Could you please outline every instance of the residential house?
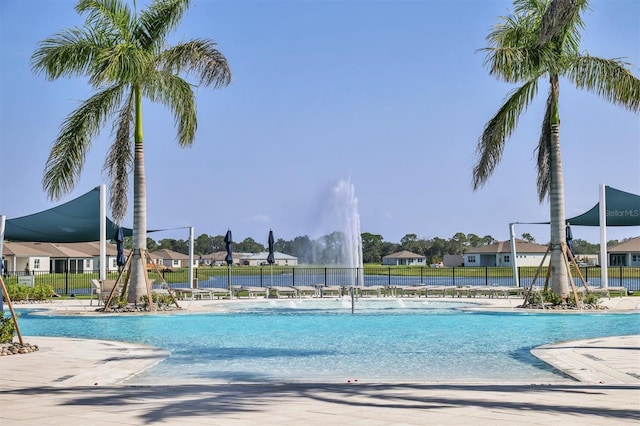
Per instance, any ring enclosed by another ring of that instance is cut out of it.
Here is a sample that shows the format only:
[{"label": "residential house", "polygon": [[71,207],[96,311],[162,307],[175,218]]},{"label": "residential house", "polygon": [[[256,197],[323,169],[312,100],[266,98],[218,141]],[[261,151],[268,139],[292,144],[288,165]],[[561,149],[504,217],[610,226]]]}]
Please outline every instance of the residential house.
[{"label": "residential house", "polygon": [[632,238],[622,243],[607,249],[609,259],[609,266],[630,266],[636,267],[640,266],[640,236],[638,237]]},{"label": "residential house", "polygon": [[[189,256],[186,254],[184,254],[167,249],[161,249],[153,252],[149,253],[153,263],[154,263],[160,267],[173,268],[189,268]],[[194,256],[193,266],[196,267],[198,266],[198,261]]]},{"label": "residential house", "polygon": [[404,250],[399,252],[388,255],[383,257],[382,262],[383,265],[387,265],[424,266],[426,265],[426,257],[422,255],[416,254],[409,251]]},{"label": "residential house", "polygon": [[[199,266],[227,266],[226,260],[227,252],[225,251],[218,251],[208,254],[204,254],[199,257]],[[237,253],[233,252],[232,255],[233,260],[232,265],[241,265],[241,258],[247,255],[246,253]]]},{"label": "residential house", "polygon": [[[464,255],[464,266],[469,267],[477,266],[480,267],[508,267],[513,266],[511,251],[511,242],[507,240],[484,246],[470,248]],[[539,266],[547,250],[547,246],[516,239],[516,260],[517,266]],[[547,256],[543,265],[544,267],[549,265],[550,256]]]},{"label": "residential house", "polygon": [[[262,252],[260,253],[247,255],[243,256],[240,260],[242,265],[251,266],[255,266],[268,265],[267,259],[269,252]],[[274,266],[296,266],[298,263],[298,258],[294,256],[289,255],[275,251],[274,254]]]},{"label": "residential house", "polygon": [[[6,241],[3,245],[3,259],[5,271],[9,273],[27,271],[35,273],[92,273],[100,268],[100,242],[76,243],[17,242]],[[106,244],[107,270],[117,270],[117,250],[114,244]]]}]

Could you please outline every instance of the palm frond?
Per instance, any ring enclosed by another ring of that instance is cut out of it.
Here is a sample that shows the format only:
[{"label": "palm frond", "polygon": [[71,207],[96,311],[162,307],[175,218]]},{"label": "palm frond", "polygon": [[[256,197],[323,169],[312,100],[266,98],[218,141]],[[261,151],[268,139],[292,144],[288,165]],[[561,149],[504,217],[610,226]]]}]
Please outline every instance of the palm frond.
[{"label": "palm frond", "polygon": [[195,134],[197,127],[197,117],[195,95],[190,84],[178,76],[170,73],[157,72],[154,79],[148,80],[143,87],[144,96],[154,102],[159,102],[167,106],[171,109],[177,129],[177,139],[180,146],[185,147],[191,145],[195,138]]},{"label": "palm frond", "polygon": [[90,81],[96,88],[103,84],[108,84],[118,82],[126,82],[131,83],[142,78],[148,71],[153,61],[153,57],[150,53],[129,44],[118,44],[106,49],[103,49],[100,56],[95,60],[91,73]]},{"label": "palm frond", "polygon": [[536,150],[538,151],[537,160],[537,189],[540,202],[543,202],[549,192],[551,175],[550,173],[551,149],[551,119],[553,111],[554,96],[550,88],[546,104],[545,112],[542,124],[539,142]]},{"label": "palm frond", "polygon": [[585,55],[575,57],[564,75],[578,87],[593,92],[614,104],[622,106],[636,113],[640,108],[640,80],[633,75],[629,69],[630,65],[620,59],[604,59]]},{"label": "palm frond", "polygon": [[134,37],[142,49],[158,52],[162,47],[162,44],[168,35],[179,23],[189,6],[190,0],[155,0],[149,7],[140,13],[137,26],[134,31]]},{"label": "palm frond", "polygon": [[44,73],[49,80],[53,80],[63,76],[81,75],[85,74],[90,67],[93,60],[100,53],[101,49],[99,40],[95,32],[90,29],[73,28],[64,32],[57,34],[38,43],[38,47],[31,57],[31,68],[36,74],[40,74]]},{"label": "palm frond", "polygon": [[53,144],[45,167],[45,171],[42,182],[45,190],[51,199],[58,199],[73,188],[83,169],[87,151],[90,147],[93,137],[98,134],[101,127],[106,121],[111,112],[116,108],[120,101],[122,90],[121,86],[113,86],[94,95],[82,103],[80,107],[70,114],[63,123],[59,135]]},{"label": "palm frond", "polygon": [[485,129],[478,143],[476,151],[478,155],[478,159],[476,165],[473,170],[473,188],[476,190],[485,184],[499,162],[503,152],[505,142],[516,128],[520,114],[527,108],[537,92],[537,79],[529,81],[519,88],[512,92],[505,103],[491,120],[486,124]]},{"label": "palm frond", "polygon": [[103,169],[108,175],[110,182],[110,206],[114,220],[118,223],[124,218],[128,208],[128,203],[127,196],[129,185],[129,174],[133,166],[133,152],[132,139],[131,135],[134,121],[134,99],[131,93],[119,112],[113,127],[114,141],[110,148],[104,164]]},{"label": "palm frond", "polygon": [[183,72],[190,73],[197,73],[200,85],[208,86],[213,84],[215,88],[226,86],[231,82],[231,72],[226,59],[222,53],[216,49],[217,44],[211,40],[205,39],[196,39],[173,46],[160,54],[158,60],[158,64],[159,68],[167,72],[175,74],[179,74]]},{"label": "palm frond", "polygon": [[80,14],[87,13],[86,23],[86,27],[99,28],[104,31],[113,31],[118,33],[123,40],[130,40],[130,36],[132,21],[131,12],[127,4],[120,0],[79,0],[75,10]]}]

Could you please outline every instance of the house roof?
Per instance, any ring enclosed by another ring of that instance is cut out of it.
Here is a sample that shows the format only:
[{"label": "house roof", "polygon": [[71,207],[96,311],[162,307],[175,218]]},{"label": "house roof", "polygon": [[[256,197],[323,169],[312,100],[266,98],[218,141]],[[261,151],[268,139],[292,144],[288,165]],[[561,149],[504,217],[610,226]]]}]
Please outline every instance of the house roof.
[{"label": "house roof", "polygon": [[[261,253],[247,255],[240,258],[243,260],[265,260],[266,262],[269,252],[259,252]],[[276,251],[274,253],[274,258],[284,260],[296,260],[297,257],[289,255]]]},{"label": "house roof", "polygon": [[26,243],[21,243],[5,241],[3,245],[3,255],[12,256],[36,256],[49,257],[49,253],[45,251],[40,247],[36,247],[30,244]]},{"label": "house roof", "polygon": [[415,259],[417,258],[422,259],[426,259],[426,257],[406,250],[404,250],[399,252],[388,255],[383,257],[383,259]]},{"label": "house roof", "polygon": [[[218,251],[213,253],[205,254],[200,256],[200,259],[208,259],[215,262],[216,261],[221,261],[221,262],[225,261],[227,253],[226,251]],[[236,252],[232,253],[232,257],[235,259],[239,259],[245,255]]]},{"label": "house roof", "polygon": [[[470,248],[464,255],[473,254],[486,254],[507,253],[511,252],[510,240],[507,240],[488,245]],[[544,254],[547,250],[547,246],[516,239],[516,253],[540,253]]]},{"label": "house roof", "polygon": [[623,253],[640,252],[640,236],[629,239],[629,240],[619,244],[612,247],[607,250],[610,253]]},{"label": "house roof", "polygon": [[[99,242],[80,243],[65,243],[17,242],[5,241],[3,247],[3,254],[17,256],[44,256],[56,258],[83,258],[96,257],[100,255],[100,246]],[[117,247],[112,244],[106,244],[106,256],[117,256]]]},{"label": "house roof", "polygon": [[172,250],[166,249],[160,249],[162,250],[157,250],[153,252],[149,253],[152,259],[159,259],[180,260],[188,260],[189,256]]}]

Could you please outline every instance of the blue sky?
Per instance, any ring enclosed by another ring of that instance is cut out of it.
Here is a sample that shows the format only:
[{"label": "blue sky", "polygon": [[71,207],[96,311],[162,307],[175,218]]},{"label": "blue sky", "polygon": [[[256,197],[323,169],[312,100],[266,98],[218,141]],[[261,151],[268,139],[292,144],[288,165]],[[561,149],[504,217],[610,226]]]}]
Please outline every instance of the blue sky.
[{"label": "blue sky", "polygon": [[[193,148],[181,150],[176,143],[172,117],[165,108],[147,103],[143,107],[148,200],[148,222],[151,229],[194,225],[196,234],[222,235],[230,227],[237,242],[249,237],[265,244],[270,227],[277,238],[316,237],[326,231],[318,227],[318,217],[328,205],[323,194],[340,180],[350,178],[358,198],[362,231],[382,235],[385,241],[396,242],[410,232],[422,238],[449,238],[457,232],[491,235],[500,240],[508,239],[508,222],[548,221],[549,203],[540,204],[536,195],[535,152],[547,89],[545,84],[508,142],[501,162],[486,186],[473,193],[471,175],[478,138],[513,86],[494,80],[483,66],[485,37],[500,15],[506,15],[513,5],[507,0],[325,1],[195,1],[173,37],[174,41],[203,37],[214,39],[229,62],[234,76],[232,85],[219,91],[206,88],[197,90],[199,126]],[[10,218],[31,214],[69,200],[104,182],[102,166],[110,140],[110,126],[95,140],[75,190],[58,202],[48,200],[40,182],[50,147],[65,117],[92,93],[82,77],[50,82],[30,71],[29,60],[39,41],[64,29],[84,23],[74,10],[75,0],[3,0],[0,4],[0,138],[2,145],[0,212]],[[601,182],[627,192],[640,193],[640,127],[638,115],[614,106],[590,93],[573,89],[568,82],[561,82],[561,134],[567,218],[585,212],[596,203]],[[626,57],[635,75],[640,77],[640,2],[633,0],[592,0],[581,49],[596,57]],[[520,225],[515,232],[530,232],[540,244],[549,241],[548,226]],[[610,240],[640,235],[639,227],[607,229]],[[574,237],[598,243],[598,228],[575,227]],[[185,230],[150,235],[154,238],[188,238]],[[131,226],[132,206],[123,224]]]}]

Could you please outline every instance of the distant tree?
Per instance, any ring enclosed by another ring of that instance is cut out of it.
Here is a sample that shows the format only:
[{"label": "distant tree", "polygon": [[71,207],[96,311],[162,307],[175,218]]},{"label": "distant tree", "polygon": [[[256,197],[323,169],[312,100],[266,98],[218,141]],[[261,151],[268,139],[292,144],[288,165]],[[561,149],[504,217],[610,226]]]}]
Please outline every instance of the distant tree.
[{"label": "distant tree", "polygon": [[467,235],[467,240],[469,243],[469,247],[478,247],[484,244],[482,240],[478,235],[471,233]]},{"label": "distant tree", "polygon": [[363,263],[381,263],[382,257],[383,237],[380,235],[365,232],[361,234],[362,243],[363,259]]},{"label": "distant tree", "polygon": [[147,249],[151,252],[156,251],[159,247],[159,246],[156,242],[156,241],[151,238],[147,237]]},{"label": "distant tree", "polygon": [[163,239],[159,241],[159,249],[166,249],[174,251],[180,253],[185,254],[189,254],[189,246],[188,242],[184,240],[168,239]]},{"label": "distant tree", "polygon": [[396,253],[401,250],[401,246],[397,243],[387,242],[383,242],[381,248],[381,258]]},{"label": "distant tree", "polygon": [[199,255],[208,254],[212,253],[213,251],[212,237],[211,237],[206,234],[202,234],[194,239],[194,253]]},{"label": "distant tree", "polygon": [[521,237],[522,239],[522,240],[526,241],[530,243],[535,243],[535,238],[529,233],[523,233]]},{"label": "distant tree", "polygon": [[595,254],[599,254],[599,244],[593,244],[581,239],[573,239],[573,247],[575,255]]},{"label": "distant tree", "polygon": [[239,243],[235,243],[234,251],[244,253],[257,253],[265,251],[265,246],[255,241],[253,238],[247,237],[243,241]]},{"label": "distant tree", "polygon": [[497,242],[497,240],[490,235],[487,235],[482,238],[483,245],[489,245],[493,244]]}]

